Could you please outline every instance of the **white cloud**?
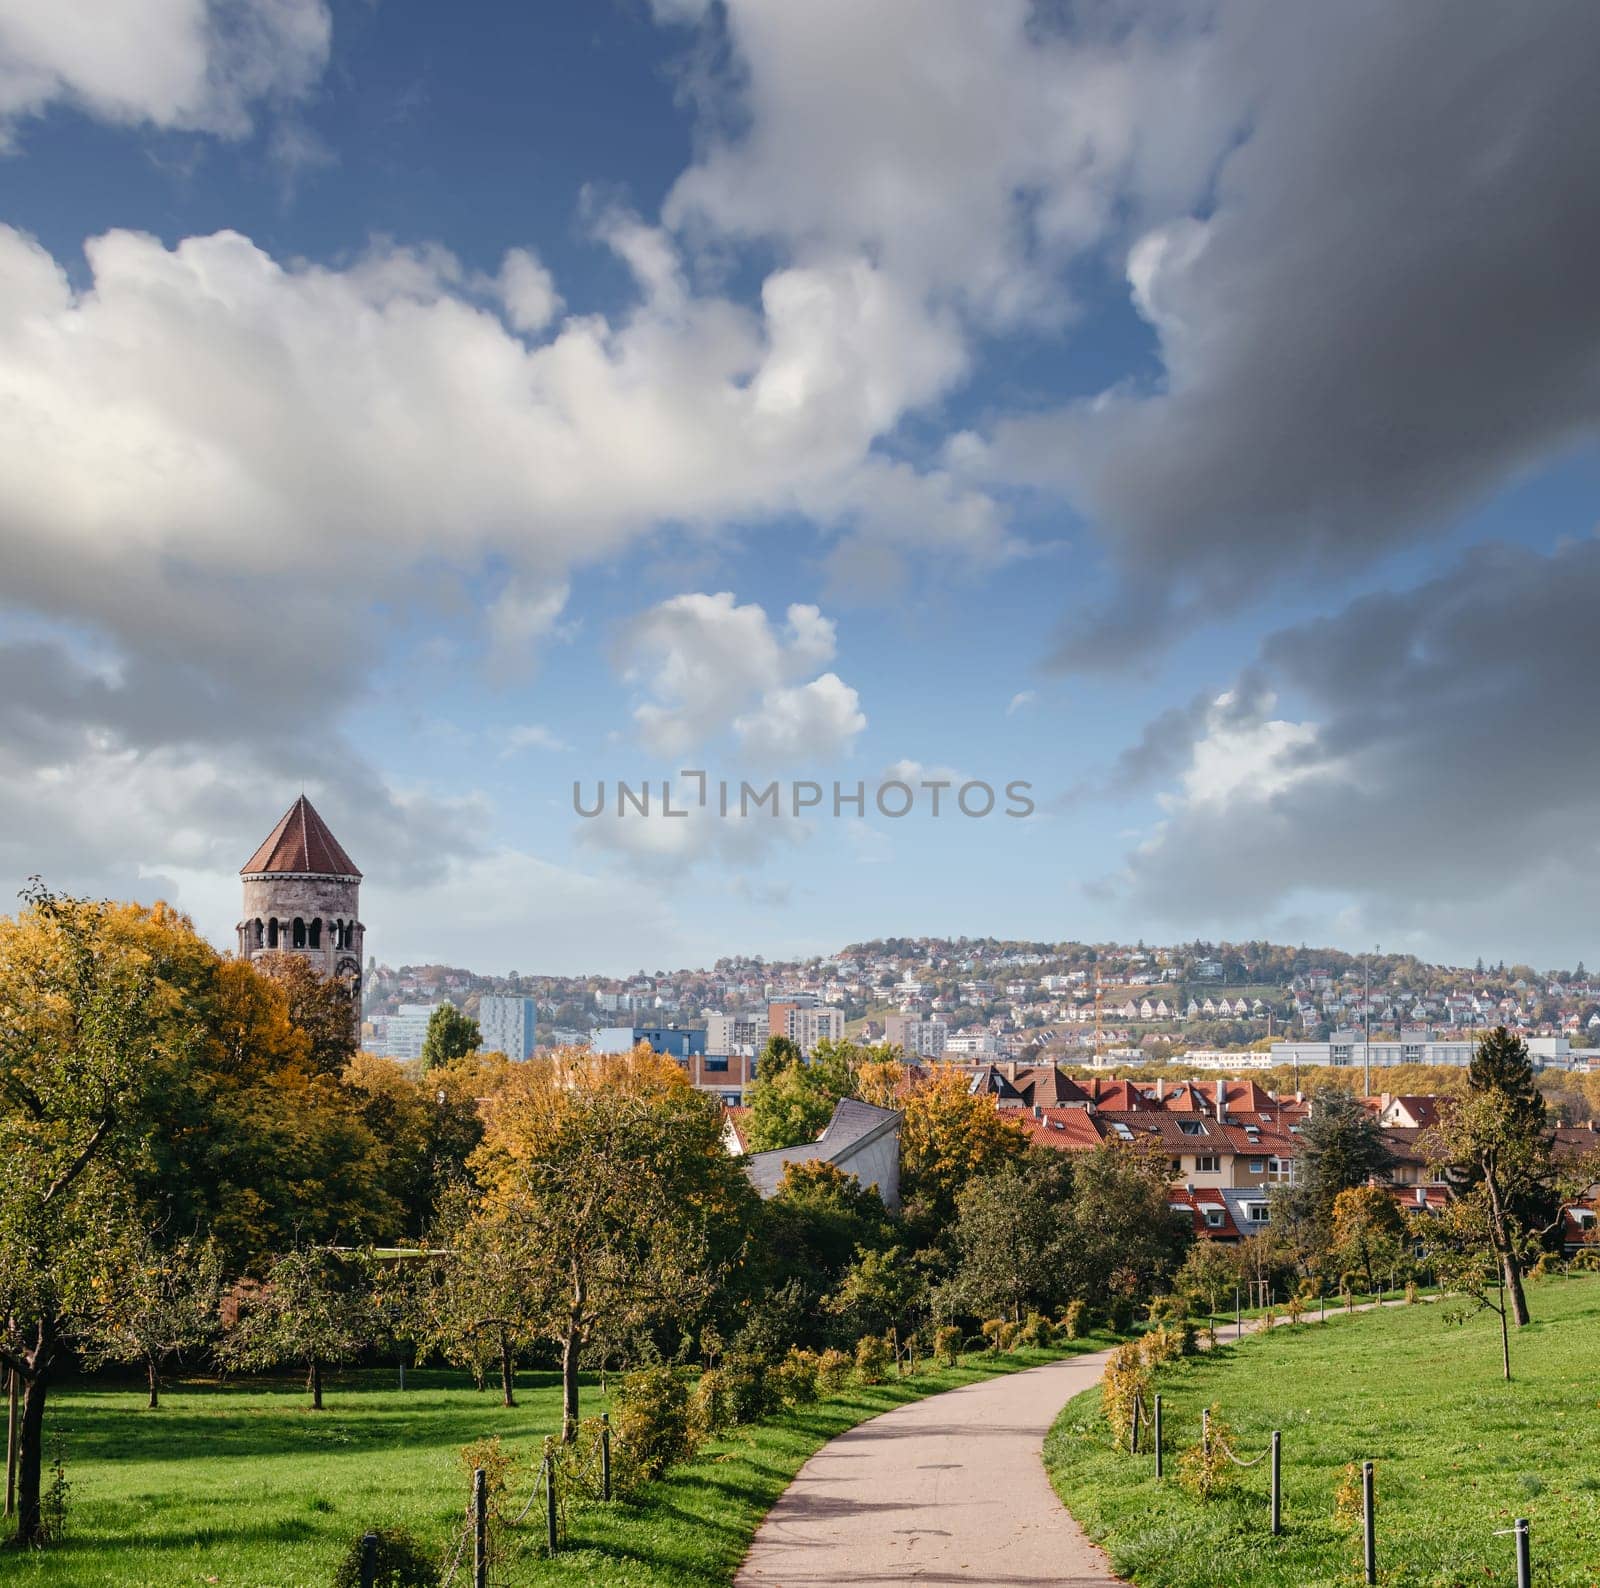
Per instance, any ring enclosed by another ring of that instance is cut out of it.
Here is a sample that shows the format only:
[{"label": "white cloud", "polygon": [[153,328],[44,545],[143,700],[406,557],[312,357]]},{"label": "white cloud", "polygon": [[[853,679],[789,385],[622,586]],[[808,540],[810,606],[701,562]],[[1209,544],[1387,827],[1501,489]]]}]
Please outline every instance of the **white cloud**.
[{"label": "white cloud", "polygon": [[321,77],[330,56],[331,16],[323,0],[69,0],[0,0],[0,147],[11,123],[63,101],[105,121],[240,136],[250,130],[252,107],[261,102],[282,102],[300,97]]},{"label": "white cloud", "polygon": [[549,324],[561,307],[562,301],[550,273],[531,251],[515,247],[505,254],[494,285],[513,329],[526,334],[541,331]]},{"label": "white cloud", "polygon": [[746,752],[759,761],[826,760],[850,745],[868,721],[860,710],[858,693],[830,671],[805,685],[767,690],[758,709],[735,719],[734,730]]},{"label": "white cloud", "polygon": [[1006,708],[1005,713],[1008,717],[1014,715],[1025,707],[1033,703],[1036,698],[1036,692],[1031,690],[1024,690],[1013,695]]},{"label": "white cloud", "polygon": [[836,645],[835,625],[810,604],[791,604],[782,627],[775,626],[758,603],[739,605],[731,592],[685,594],[667,599],[632,621],[618,649],[625,677],[652,695],[633,712],[644,744],[658,755],[678,756],[731,728],[747,751],[759,759],[825,758],[846,747],[866,725],[856,693],[831,672],[795,685],[834,656]]}]

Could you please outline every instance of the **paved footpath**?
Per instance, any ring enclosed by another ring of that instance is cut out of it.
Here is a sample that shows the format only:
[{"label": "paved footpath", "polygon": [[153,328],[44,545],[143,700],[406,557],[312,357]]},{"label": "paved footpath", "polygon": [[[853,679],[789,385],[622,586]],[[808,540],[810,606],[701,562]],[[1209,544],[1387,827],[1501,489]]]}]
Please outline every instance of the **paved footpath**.
[{"label": "paved footpath", "polygon": [[[1100,1380],[1109,1352],[1102,1350],[949,1391],[892,1410],[835,1438],[808,1460],[761,1524],[735,1581],[735,1588],[818,1588],[856,1584],[959,1584],[1069,1588],[1124,1584],[1056,1497],[1044,1473],[1042,1440],[1067,1400]],[[1246,1334],[1262,1327],[1258,1320],[1244,1324]]]},{"label": "paved footpath", "polygon": [[900,1584],[1044,1585],[1073,1588],[1122,1582],[1054,1495],[1040,1458],[1043,1438],[1065,1402],[1100,1379],[1108,1352],[1096,1352],[951,1390],[892,1410],[835,1438],[808,1460],[758,1529],[734,1588],[817,1588],[821,1585]]}]

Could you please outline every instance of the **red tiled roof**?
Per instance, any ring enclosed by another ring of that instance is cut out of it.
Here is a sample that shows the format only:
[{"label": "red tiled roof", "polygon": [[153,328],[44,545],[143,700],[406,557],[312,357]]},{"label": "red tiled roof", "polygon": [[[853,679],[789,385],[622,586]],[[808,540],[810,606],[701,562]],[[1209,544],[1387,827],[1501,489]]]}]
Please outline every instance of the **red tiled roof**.
[{"label": "red tiled roof", "polygon": [[1037,1114],[1030,1110],[1014,1116],[1015,1122],[1031,1141],[1066,1151],[1091,1150],[1101,1144],[1102,1134],[1095,1118],[1082,1108],[1054,1108],[1041,1106]]},{"label": "red tiled roof", "polygon": [[[1167,1199],[1170,1208],[1187,1207],[1192,1213],[1195,1235],[1203,1238],[1228,1240],[1241,1238],[1242,1234],[1226,1202],[1219,1190],[1212,1188],[1185,1189],[1169,1188]],[[1206,1209],[1220,1210],[1222,1215],[1221,1224],[1211,1224],[1206,1216]]]},{"label": "red tiled roof", "polygon": [[361,874],[303,793],[281,819],[271,833],[241,870],[241,876],[288,873],[339,876],[359,878]]}]

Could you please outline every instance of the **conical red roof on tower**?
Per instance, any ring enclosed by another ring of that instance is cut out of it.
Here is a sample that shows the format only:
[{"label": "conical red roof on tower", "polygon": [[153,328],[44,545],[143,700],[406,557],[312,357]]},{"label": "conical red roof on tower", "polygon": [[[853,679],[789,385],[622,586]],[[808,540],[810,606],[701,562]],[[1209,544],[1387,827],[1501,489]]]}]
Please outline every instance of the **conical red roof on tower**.
[{"label": "conical red roof on tower", "polygon": [[303,793],[285,814],[241,871],[240,876],[271,874],[308,874],[360,878],[361,874]]}]

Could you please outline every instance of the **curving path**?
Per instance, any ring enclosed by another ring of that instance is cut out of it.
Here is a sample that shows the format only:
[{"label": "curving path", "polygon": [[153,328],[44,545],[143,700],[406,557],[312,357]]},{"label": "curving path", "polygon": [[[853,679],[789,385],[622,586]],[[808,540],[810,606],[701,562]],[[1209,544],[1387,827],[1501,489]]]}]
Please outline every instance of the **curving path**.
[{"label": "curving path", "polygon": [[1040,1458],[1044,1436],[1067,1400],[1100,1380],[1108,1352],[1096,1352],[955,1389],[889,1411],[835,1438],[808,1460],[758,1529],[734,1588],[800,1588],[852,1584],[979,1584],[999,1588],[1027,1585],[1069,1588],[1122,1583],[1052,1492]]},{"label": "curving path", "polygon": [[[1068,1399],[1099,1382],[1109,1353],[1102,1350],[938,1394],[881,1415],[835,1438],[807,1461],[758,1529],[734,1588],[813,1588],[857,1584],[980,1584],[994,1587],[1088,1588],[1092,1585],[1126,1585],[1061,1504],[1046,1478],[1041,1456],[1044,1437]],[[1356,1312],[1403,1302],[1361,1303]],[[1263,1326],[1255,1319],[1243,1325],[1246,1334]]]}]

